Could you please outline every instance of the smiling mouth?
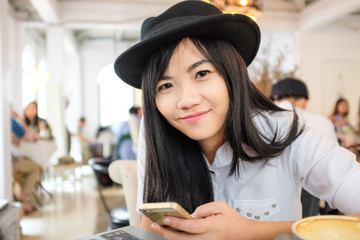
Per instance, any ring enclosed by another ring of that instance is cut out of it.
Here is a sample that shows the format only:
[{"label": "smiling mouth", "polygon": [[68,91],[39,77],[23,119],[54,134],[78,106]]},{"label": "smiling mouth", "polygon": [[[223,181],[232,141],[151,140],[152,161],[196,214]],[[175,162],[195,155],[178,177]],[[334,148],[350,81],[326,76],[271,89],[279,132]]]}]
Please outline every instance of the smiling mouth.
[{"label": "smiling mouth", "polygon": [[190,114],[180,119],[187,121],[188,122],[196,122],[205,117],[209,111],[202,111],[204,112],[199,112],[192,114]]}]

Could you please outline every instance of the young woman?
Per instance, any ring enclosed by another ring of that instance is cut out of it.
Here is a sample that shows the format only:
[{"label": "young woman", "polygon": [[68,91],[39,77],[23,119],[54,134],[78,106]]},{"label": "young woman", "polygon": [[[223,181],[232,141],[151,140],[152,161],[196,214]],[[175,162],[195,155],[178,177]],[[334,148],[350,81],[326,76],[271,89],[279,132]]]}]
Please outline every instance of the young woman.
[{"label": "young woman", "polygon": [[328,117],[334,124],[337,130],[339,131],[343,129],[343,127],[350,124],[348,120],[349,106],[349,104],[347,100],[343,98],[339,98],[336,102],[332,113]]},{"label": "young woman", "polygon": [[143,90],[144,127],[139,140],[138,163],[138,204],[145,202],[176,201],[193,214],[194,220],[188,220],[166,217],[164,223],[181,231],[174,231],[159,226],[143,216],[142,227],[170,239],[272,239],[283,233],[290,233],[291,223],[301,218],[300,190],[302,186],[316,196],[326,200],[346,214],[360,214],[360,189],[356,186],[360,179],[360,167],[353,154],[304,126],[293,112],[282,110],[273,104],[257,90],[248,78],[247,67],[256,55],[260,39],[260,32],[255,22],[243,15],[222,14],[216,7],[201,1],[184,1],[173,6],[159,16],[145,20],[142,27],[142,41],[119,56],[115,63],[115,71],[124,82]]},{"label": "young woman", "polygon": [[24,111],[24,124],[26,132],[25,139],[29,141],[35,141],[40,138],[52,138],[51,134],[51,130],[49,125],[46,120],[39,117],[38,114],[38,105],[35,101],[28,104]]},{"label": "young woman", "polygon": [[357,150],[358,146],[360,143],[360,137],[357,132],[348,119],[349,109],[349,105],[348,101],[344,98],[339,98],[336,102],[332,114],[327,117],[333,122],[333,123],[341,146],[346,148],[352,152],[357,155],[358,162],[360,161],[360,157]]}]

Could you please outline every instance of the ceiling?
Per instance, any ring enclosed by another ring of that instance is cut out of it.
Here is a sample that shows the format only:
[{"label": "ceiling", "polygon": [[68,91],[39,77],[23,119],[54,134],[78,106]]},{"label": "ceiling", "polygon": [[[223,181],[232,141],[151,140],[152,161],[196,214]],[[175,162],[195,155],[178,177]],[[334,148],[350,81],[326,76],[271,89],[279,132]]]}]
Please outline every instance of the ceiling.
[{"label": "ceiling", "polygon": [[[88,40],[96,40],[106,38],[115,38],[119,40],[130,41],[135,41],[139,39],[139,30],[142,22],[146,17],[157,15],[175,3],[180,2],[179,0],[8,0],[11,7],[13,16],[26,24],[27,27],[35,29],[38,31],[45,31],[46,26],[53,24],[60,24],[74,32],[76,39],[80,42]],[[308,31],[326,29],[328,30],[360,32],[360,0],[257,0],[263,12],[258,20],[261,30],[277,31],[292,30]]]}]

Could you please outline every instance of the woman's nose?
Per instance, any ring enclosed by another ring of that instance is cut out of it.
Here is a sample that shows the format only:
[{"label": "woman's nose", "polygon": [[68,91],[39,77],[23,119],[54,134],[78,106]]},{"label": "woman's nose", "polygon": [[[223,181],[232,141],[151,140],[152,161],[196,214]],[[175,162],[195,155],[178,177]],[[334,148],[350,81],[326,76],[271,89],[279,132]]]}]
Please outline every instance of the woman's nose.
[{"label": "woman's nose", "polygon": [[179,99],[178,97],[177,107],[180,108],[190,108],[201,103],[202,99],[202,98],[201,94],[196,86],[196,84],[183,84],[179,93]]}]

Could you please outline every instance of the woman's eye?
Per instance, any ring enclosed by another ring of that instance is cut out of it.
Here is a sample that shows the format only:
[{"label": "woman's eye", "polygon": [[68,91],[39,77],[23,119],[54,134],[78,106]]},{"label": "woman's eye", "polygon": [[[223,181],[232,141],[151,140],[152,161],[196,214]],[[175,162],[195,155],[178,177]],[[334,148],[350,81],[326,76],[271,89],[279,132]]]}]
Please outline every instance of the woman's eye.
[{"label": "woman's eye", "polygon": [[172,84],[168,83],[164,83],[166,84],[163,84],[158,87],[158,91],[165,90],[172,87]]},{"label": "woman's eye", "polygon": [[197,74],[197,76],[202,77],[206,76],[209,72],[208,70],[203,70],[205,71],[199,71]]}]

